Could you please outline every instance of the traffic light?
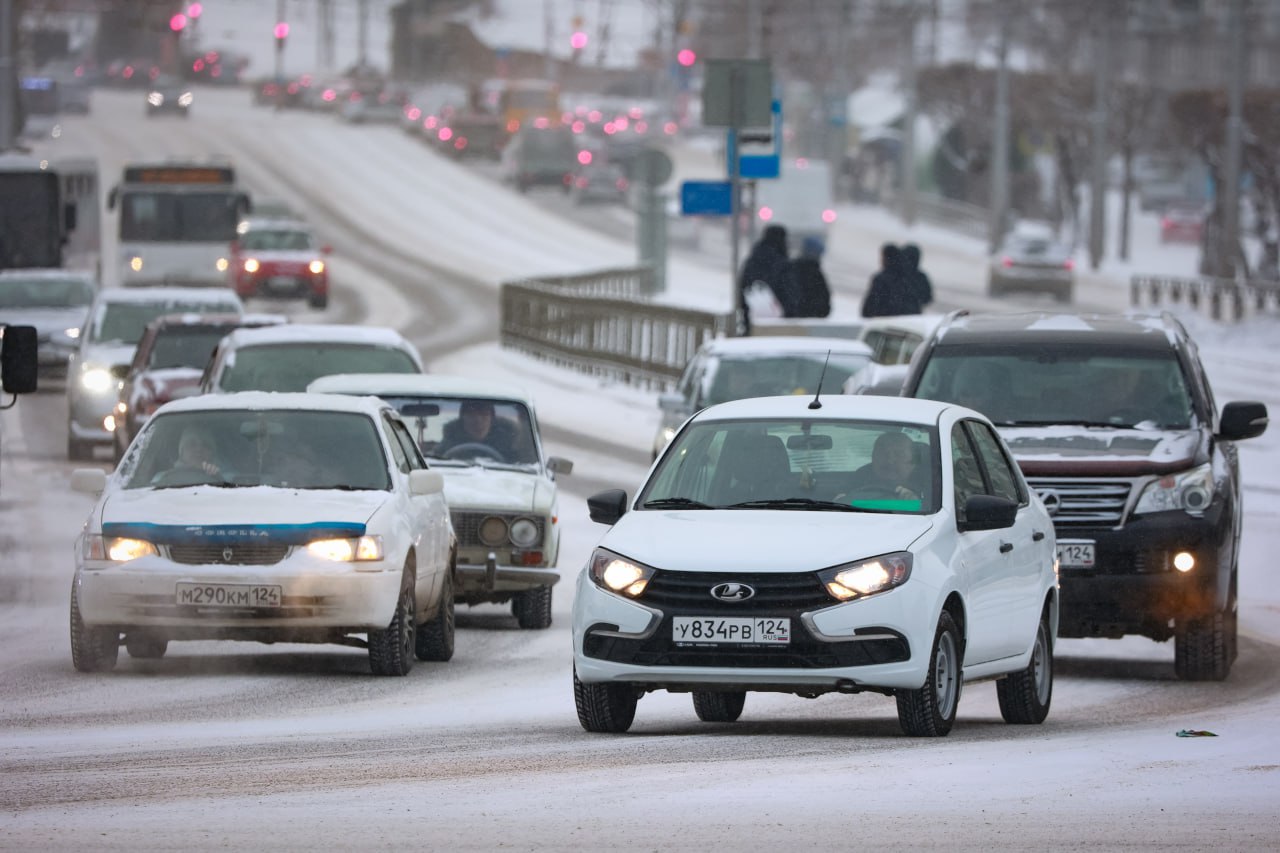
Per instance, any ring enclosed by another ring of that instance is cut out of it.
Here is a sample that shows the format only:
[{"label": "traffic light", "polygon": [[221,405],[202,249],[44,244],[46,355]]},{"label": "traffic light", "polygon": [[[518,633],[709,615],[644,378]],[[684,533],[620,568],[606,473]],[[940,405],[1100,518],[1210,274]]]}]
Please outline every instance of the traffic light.
[{"label": "traffic light", "polygon": [[187,10],[187,17],[193,21],[201,16],[203,10],[201,2],[192,2]]},{"label": "traffic light", "polygon": [[689,48],[685,48],[678,51],[677,56],[677,61],[679,65],[685,68],[691,67],[696,63],[697,57],[695,51]]},{"label": "traffic light", "polygon": [[289,27],[288,23],[283,21],[275,24],[273,31],[274,37],[278,45],[282,45],[289,33]]},{"label": "traffic light", "polygon": [[587,44],[587,34],[580,30],[573,32],[570,39],[571,47],[576,50],[582,50]]}]

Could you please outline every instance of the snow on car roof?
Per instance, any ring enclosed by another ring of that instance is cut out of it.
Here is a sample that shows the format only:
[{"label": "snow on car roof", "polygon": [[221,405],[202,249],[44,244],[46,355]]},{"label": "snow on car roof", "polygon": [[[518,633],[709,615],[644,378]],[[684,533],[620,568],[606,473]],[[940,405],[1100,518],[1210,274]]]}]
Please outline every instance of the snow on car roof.
[{"label": "snow on car roof", "polygon": [[144,303],[171,302],[183,304],[204,303],[215,305],[231,305],[242,307],[241,299],[230,289],[223,287],[175,287],[149,286],[133,288],[107,288],[99,292],[99,300],[103,302],[132,303]]},{"label": "snow on car roof", "polygon": [[364,413],[376,418],[386,407],[386,403],[374,397],[345,395],[283,392],[246,391],[222,394],[208,394],[178,399],[165,404],[159,411],[168,413],[213,410],[273,410],[282,409],[315,410]]},{"label": "snow on car roof", "polygon": [[716,339],[704,345],[707,352],[719,355],[732,354],[750,354],[755,355],[824,353],[831,351],[846,354],[864,354],[870,356],[873,352],[866,344],[853,339],[782,335],[778,336],[754,336]]},{"label": "snow on car roof", "polygon": [[85,281],[91,284],[96,284],[96,277],[89,271],[59,268],[13,268],[0,270],[0,279],[14,278],[24,280],[39,280],[43,279],[58,280],[74,279]]},{"label": "snow on car roof", "polygon": [[503,383],[467,377],[435,374],[402,374],[369,373],[365,374],[338,374],[320,377],[308,385],[308,392],[318,392],[352,394],[357,393],[393,396],[438,396],[512,400],[532,405],[532,397],[521,388]]},{"label": "snow on car roof", "polygon": [[809,409],[813,395],[795,395],[749,398],[713,405],[694,416],[699,420],[732,420],[762,418],[851,419],[868,420],[901,421],[928,426],[935,424],[943,411],[949,409],[964,409],[955,404],[925,399],[884,396],[845,395],[834,389],[820,397],[821,409]]},{"label": "snow on car roof", "polygon": [[254,345],[309,342],[358,343],[400,348],[411,352],[417,357],[417,351],[400,333],[388,327],[376,326],[360,326],[344,324],[286,324],[264,327],[236,329],[226,339],[227,344],[237,347]]}]

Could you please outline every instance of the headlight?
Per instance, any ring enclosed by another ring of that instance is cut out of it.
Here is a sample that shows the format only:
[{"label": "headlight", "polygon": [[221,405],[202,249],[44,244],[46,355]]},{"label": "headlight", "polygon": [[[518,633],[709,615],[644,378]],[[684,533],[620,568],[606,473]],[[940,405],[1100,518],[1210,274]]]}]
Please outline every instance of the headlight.
[{"label": "headlight", "polygon": [[383,556],[382,540],[380,536],[367,535],[356,538],[342,538],[315,540],[308,544],[307,549],[310,554],[320,558],[337,562],[348,562],[381,560]]},{"label": "headlight", "polygon": [[84,370],[80,377],[80,384],[86,390],[93,393],[100,393],[105,392],[115,387],[116,382],[107,369],[94,367]]},{"label": "headlight", "polygon": [[82,330],[78,327],[72,327],[64,330],[63,333],[67,338],[75,340],[79,338]]},{"label": "headlight", "polygon": [[589,575],[596,584],[610,591],[632,598],[638,597],[644,590],[654,573],[653,569],[633,562],[604,549],[596,549],[592,555],[589,566]]},{"label": "headlight", "polygon": [[507,542],[508,528],[506,521],[498,516],[489,516],[482,521],[478,529],[477,534],[481,543],[489,547],[501,546]]},{"label": "headlight", "polygon": [[819,577],[828,593],[838,601],[846,601],[867,596],[899,586],[909,578],[913,558],[911,552],[895,552],[870,559],[848,564],[819,572]]},{"label": "headlight", "polygon": [[320,274],[324,272],[325,268],[324,262],[320,260],[312,260],[309,265],[309,269],[312,274]]},{"label": "headlight", "polygon": [[220,257],[215,262],[215,269],[219,272],[225,272],[229,267],[228,259]]},{"label": "headlight", "polygon": [[1136,514],[1175,510],[1182,510],[1193,516],[1202,516],[1213,500],[1215,491],[1211,465],[1207,463],[1187,471],[1163,476],[1147,485],[1138,500],[1134,510]]},{"label": "headlight", "polygon": [[535,544],[538,538],[538,528],[536,522],[527,518],[516,519],[510,526],[509,533],[512,543],[519,547],[524,548]]},{"label": "headlight", "polygon": [[163,94],[159,92],[152,92],[148,94],[147,99],[148,103],[153,106],[159,106],[163,104],[164,100]]},{"label": "headlight", "polygon": [[249,258],[244,261],[243,266],[244,271],[250,273],[254,273],[258,271],[260,267],[259,262],[253,258]]},{"label": "headlight", "polygon": [[185,107],[189,107],[193,100],[193,96],[191,92],[185,92],[178,97],[178,105]]},{"label": "headlight", "polygon": [[147,556],[157,556],[158,552],[154,544],[143,540],[118,537],[104,537],[100,535],[86,535],[83,545],[83,557],[88,560],[109,560],[115,562],[126,562]]},{"label": "headlight", "polygon": [[131,270],[138,272],[143,268],[143,257],[134,255],[130,258],[128,263]]}]

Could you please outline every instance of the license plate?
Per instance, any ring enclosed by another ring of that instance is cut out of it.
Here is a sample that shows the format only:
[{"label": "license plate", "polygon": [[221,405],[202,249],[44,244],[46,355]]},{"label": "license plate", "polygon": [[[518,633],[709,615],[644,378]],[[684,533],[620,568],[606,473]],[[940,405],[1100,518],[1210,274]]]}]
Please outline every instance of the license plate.
[{"label": "license plate", "polygon": [[673,640],[677,643],[720,644],[788,644],[790,640],[790,620],[785,618],[761,618],[739,617],[722,618],[710,617],[673,617]]},{"label": "license plate", "polygon": [[277,608],[282,605],[282,588],[278,585],[216,584],[178,583],[175,589],[175,597],[177,605],[187,605],[208,607]]},{"label": "license plate", "polygon": [[1091,541],[1066,541],[1058,540],[1057,545],[1057,557],[1060,568],[1092,568],[1095,564],[1095,543]]},{"label": "license plate", "polygon": [[297,283],[295,278],[288,276],[271,277],[268,281],[269,287],[276,290],[286,290],[295,288]]}]

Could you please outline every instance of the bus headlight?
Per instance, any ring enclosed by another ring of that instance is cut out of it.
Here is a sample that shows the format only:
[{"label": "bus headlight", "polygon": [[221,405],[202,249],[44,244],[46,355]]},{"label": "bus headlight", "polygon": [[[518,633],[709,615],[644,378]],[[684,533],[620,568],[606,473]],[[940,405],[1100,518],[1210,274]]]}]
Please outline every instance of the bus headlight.
[{"label": "bus headlight", "polygon": [[229,267],[228,259],[220,257],[215,263],[215,267],[218,272],[225,272]]},{"label": "bus headlight", "polygon": [[136,255],[130,258],[128,262],[130,269],[135,272],[141,271],[143,267],[143,257]]}]

